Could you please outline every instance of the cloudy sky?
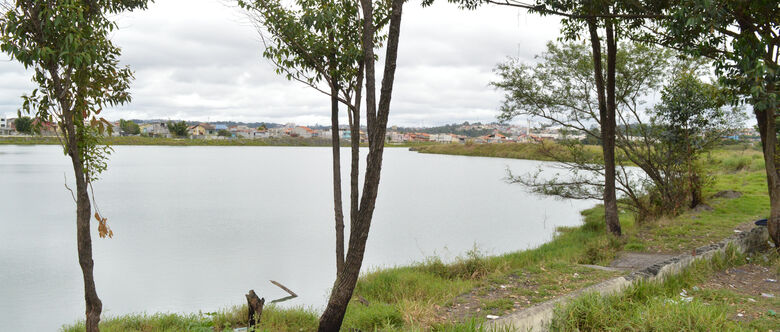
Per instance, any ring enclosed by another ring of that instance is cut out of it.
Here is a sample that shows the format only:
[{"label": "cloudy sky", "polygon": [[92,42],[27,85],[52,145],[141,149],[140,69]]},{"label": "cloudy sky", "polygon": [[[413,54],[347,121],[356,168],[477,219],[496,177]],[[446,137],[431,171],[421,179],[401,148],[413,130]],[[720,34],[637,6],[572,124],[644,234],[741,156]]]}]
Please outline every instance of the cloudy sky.
[{"label": "cloudy sky", "polygon": [[[103,114],[110,119],[177,119],[207,121],[233,120],[238,121],[292,122],[309,125],[330,123],[329,98],[297,82],[290,82],[274,73],[272,64],[261,57],[262,47],[259,36],[242,11],[234,6],[235,2],[226,0],[158,0],[145,11],[122,14],[116,17],[120,29],[112,38],[123,50],[122,61],[134,70],[136,78],[132,87],[133,103]],[[390,120],[391,125],[414,126],[430,126],[463,121],[494,122],[502,95],[487,85],[495,78],[492,68],[509,56],[531,59],[542,51],[546,42],[558,38],[559,24],[557,19],[529,14],[522,10],[503,7],[487,7],[474,11],[461,10],[443,0],[428,8],[420,8],[419,1],[411,0],[404,7],[398,64]],[[1,54],[0,59],[0,114],[14,115],[20,104],[20,95],[31,91],[30,72]]]}]

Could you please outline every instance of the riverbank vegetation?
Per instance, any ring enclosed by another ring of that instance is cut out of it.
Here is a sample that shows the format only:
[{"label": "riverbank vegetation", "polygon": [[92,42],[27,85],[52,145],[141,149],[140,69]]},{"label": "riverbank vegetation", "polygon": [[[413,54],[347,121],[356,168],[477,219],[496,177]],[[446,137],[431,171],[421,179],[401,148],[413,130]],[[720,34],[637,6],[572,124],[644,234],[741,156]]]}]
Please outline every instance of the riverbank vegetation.
[{"label": "riverbank vegetation", "polygon": [[[713,182],[702,194],[709,209],[688,210],[677,216],[637,224],[630,210],[620,209],[620,219],[624,229],[624,237],[618,238],[607,235],[601,206],[582,211],[584,225],[577,227],[561,227],[551,241],[536,248],[492,257],[486,256],[476,248],[453,262],[445,262],[435,256],[414,265],[376,270],[361,275],[345,317],[343,328],[370,331],[410,331],[421,330],[444,331],[475,331],[488,314],[503,315],[616,276],[621,273],[588,268],[583,264],[608,265],[620,251],[663,253],[669,254],[687,252],[694,248],[719,241],[733,234],[735,227],[749,227],[751,221],[765,217],[768,212],[766,185],[760,151],[752,147],[741,146],[712,151],[708,170],[713,176]],[[237,306],[216,312],[184,315],[177,314],[132,315],[103,319],[107,331],[185,330],[192,331],[212,327],[218,330],[246,325],[246,306]],[[268,306],[259,325],[261,331],[311,331],[317,329],[317,311],[305,308],[283,308]],[[741,195],[736,198],[716,197],[718,193],[727,190],[739,191]],[[80,325],[64,328],[68,332],[84,330]],[[734,320],[735,326],[750,326]]]}]

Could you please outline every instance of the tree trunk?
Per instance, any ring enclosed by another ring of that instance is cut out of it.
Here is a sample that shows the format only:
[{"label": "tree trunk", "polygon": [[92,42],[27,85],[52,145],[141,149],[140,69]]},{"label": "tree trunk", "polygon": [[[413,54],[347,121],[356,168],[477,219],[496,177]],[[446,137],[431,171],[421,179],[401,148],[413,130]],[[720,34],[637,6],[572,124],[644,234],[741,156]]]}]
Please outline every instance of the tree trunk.
[{"label": "tree trunk", "polygon": [[588,24],[593,55],[595,84],[598,96],[603,153],[605,169],[604,197],[605,221],[608,230],[612,235],[621,236],[621,229],[618,216],[615,183],[615,132],[616,128],[615,109],[615,75],[616,47],[611,23],[607,22],[607,80],[605,88],[602,65],[601,48],[595,19],[589,19]]},{"label": "tree trunk", "polygon": [[88,185],[77,143],[76,132],[72,117],[66,114],[65,117],[70,119],[66,120],[66,124],[68,148],[68,153],[71,158],[76,182],[77,216],[77,238],[79,262],[82,270],[84,284],[86,308],[86,332],[95,332],[99,331],[99,323],[102,310],[102,303],[97,294],[94,278],[93,269],[94,264],[92,256],[92,244],[90,230],[91,208],[90,200],[88,192]]},{"label": "tree trunk", "polygon": [[357,219],[351,223],[350,241],[344,268],[335,282],[328,304],[320,319],[319,332],[338,331],[341,325],[350,299],[354,290],[361,267],[376,201],[380,179],[384,144],[384,140],[396,65],[403,0],[393,0],[392,4],[387,44],[385,67],[378,111],[375,97],[374,44],[373,9],[371,0],[361,0],[364,16],[363,45],[364,59],[366,67],[366,103],[369,138],[369,154],[367,158],[366,174]]},{"label": "tree trunk", "polygon": [[[765,164],[765,170],[767,178],[768,191],[770,198],[770,215],[768,219],[768,229],[770,237],[775,244],[776,248],[780,248],[780,176],[777,169],[776,158],[777,137],[775,119],[776,106],[772,105],[763,110],[754,109],[761,139]],[[774,84],[769,83],[767,87],[767,92],[770,93],[774,92]]]},{"label": "tree trunk", "polygon": [[355,136],[360,137],[360,115],[362,92],[362,88],[364,73],[364,61],[359,61],[357,82],[352,120],[350,132],[351,132],[351,169],[350,178],[351,182],[350,205],[350,220],[351,224],[357,221],[359,205],[359,147],[360,143],[359,139],[354,139]]},{"label": "tree trunk", "polygon": [[261,321],[263,308],[264,308],[265,300],[264,298],[259,298],[254,291],[255,290],[251,290],[245,295],[248,302],[248,328],[251,328],[255,326]]},{"label": "tree trunk", "polygon": [[342,202],[341,177],[340,158],[340,148],[339,125],[338,115],[339,111],[338,91],[340,90],[332,75],[331,94],[331,104],[332,112],[331,116],[332,134],[333,183],[334,206],[336,237],[336,275],[338,276],[344,265],[344,220]]}]

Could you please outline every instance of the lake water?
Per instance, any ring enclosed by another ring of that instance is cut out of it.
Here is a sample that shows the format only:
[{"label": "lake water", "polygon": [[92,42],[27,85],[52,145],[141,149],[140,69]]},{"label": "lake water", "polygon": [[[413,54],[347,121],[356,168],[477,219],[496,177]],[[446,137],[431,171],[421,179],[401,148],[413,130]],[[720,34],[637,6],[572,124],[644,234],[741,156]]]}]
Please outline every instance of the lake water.
[{"label": "lake water", "polygon": [[[98,205],[116,236],[112,239],[98,239],[93,219],[95,278],[105,315],[148,312],[206,312],[245,303],[244,294],[251,288],[268,300],[287,295],[268,280],[281,282],[301,296],[283,304],[323,308],[335,275],[334,241],[330,149],[293,147],[142,147],[118,146],[111,158],[109,169],[94,186]],[[566,201],[530,195],[519,186],[503,182],[507,166],[518,174],[547,164],[535,161],[420,154],[397,148],[386,149],[379,196],[362,270],[419,262],[433,254],[450,261],[475,246],[492,255],[535,247],[550,239],[557,226],[581,224],[580,210],[592,206],[594,201]],[[0,322],[3,330],[54,331],[84,317],[83,288],[76,250],[75,204],[64,185],[65,179],[75,189],[70,162],[57,146],[0,146]],[[344,149],[344,192],[348,192],[348,150]]]}]

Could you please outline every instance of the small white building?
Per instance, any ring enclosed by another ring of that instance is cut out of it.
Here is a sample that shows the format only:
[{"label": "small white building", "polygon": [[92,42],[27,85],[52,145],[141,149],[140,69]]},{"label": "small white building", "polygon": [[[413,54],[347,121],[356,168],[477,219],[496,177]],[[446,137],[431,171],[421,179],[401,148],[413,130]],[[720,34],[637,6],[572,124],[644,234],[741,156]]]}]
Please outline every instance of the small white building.
[{"label": "small white building", "polygon": [[314,132],[311,128],[299,126],[292,129],[291,134],[291,136],[296,136],[304,138],[310,138],[314,136]]},{"label": "small white building", "polygon": [[14,119],[10,119],[8,118],[4,115],[0,115],[0,135],[10,135],[14,133],[15,131],[13,124]]},{"label": "small white building", "polygon": [[385,135],[387,136],[387,140],[392,143],[401,143],[405,141],[405,136],[402,134],[396,131],[391,131],[393,132],[389,132]]},{"label": "small white building", "polygon": [[252,138],[255,139],[260,139],[267,138],[271,137],[271,132],[267,130],[260,130],[252,132]]},{"label": "small white building", "polygon": [[445,143],[452,143],[454,139],[453,135],[451,134],[432,134],[429,140],[434,142]]},{"label": "small white building", "polygon": [[157,122],[155,123],[147,124],[141,126],[141,133],[151,136],[160,137],[171,137],[170,133],[165,122]]}]

